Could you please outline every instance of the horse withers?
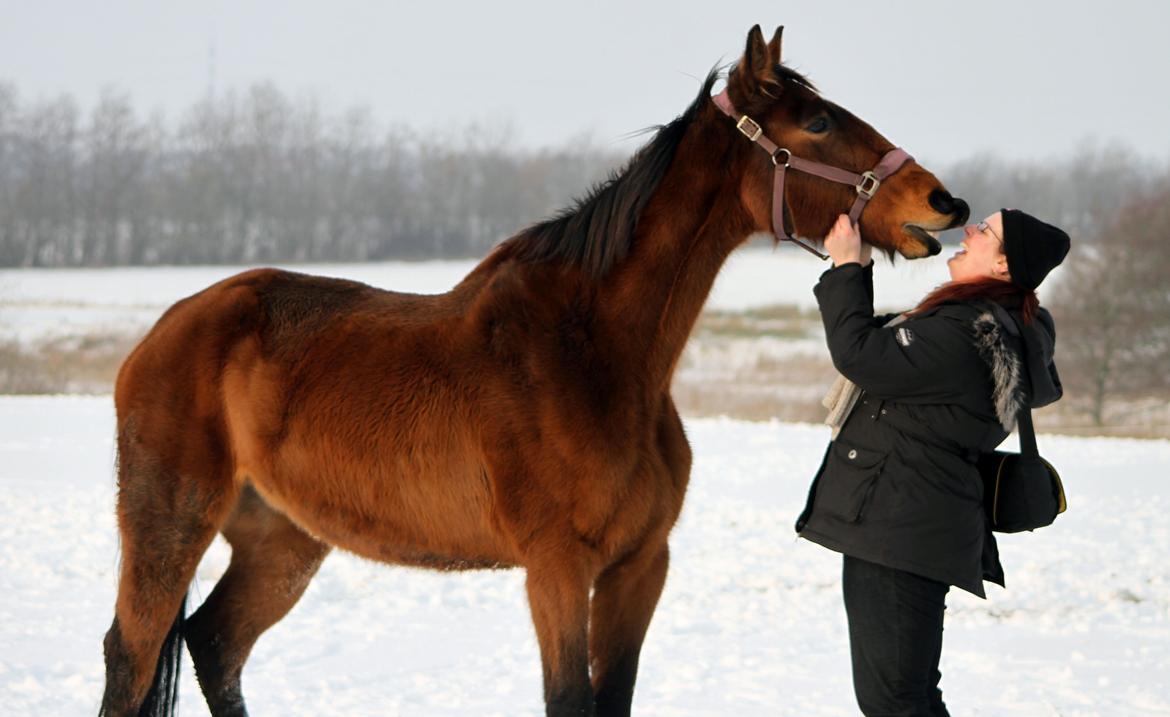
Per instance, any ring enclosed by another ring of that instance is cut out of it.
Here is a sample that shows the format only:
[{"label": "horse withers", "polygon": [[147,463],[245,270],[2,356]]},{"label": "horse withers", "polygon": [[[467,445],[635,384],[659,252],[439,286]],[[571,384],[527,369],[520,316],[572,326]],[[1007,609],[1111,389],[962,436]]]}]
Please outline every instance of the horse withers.
[{"label": "horse withers", "polygon": [[[429,297],[384,291],[354,282],[267,269],[236,275],[172,306],[126,360],[117,378],[118,518],[123,556],[114,621],[104,640],[107,672],[103,715],[167,714],[173,709],[179,652],[185,640],[212,714],[245,715],[240,675],[255,640],[292,608],[333,546],[386,563],[450,570],[522,566],[543,666],[544,696],[548,715],[626,715],[630,712],[640,649],[668,572],[668,534],[682,507],[692,455],[670,393],[672,373],[714,280],[729,253],[753,234],[772,229],[772,202],[791,233],[819,238],[862,190],[795,172],[777,199],[771,190],[775,163],[744,139],[743,127],[712,102],[713,73],[692,105],[635,154],[625,168],[573,207],[504,241],[450,292]],[[768,43],[756,26],[727,81],[727,100],[789,154],[860,173],[874,167],[894,146],[864,122],[822,97],[805,78],[780,64],[781,31]],[[885,180],[860,217],[862,233],[875,247],[913,259],[939,251],[931,232],[962,224],[968,212],[930,173],[910,160]],[[217,532],[232,546],[230,565],[204,603],[185,619],[185,595],[201,557]]]}]

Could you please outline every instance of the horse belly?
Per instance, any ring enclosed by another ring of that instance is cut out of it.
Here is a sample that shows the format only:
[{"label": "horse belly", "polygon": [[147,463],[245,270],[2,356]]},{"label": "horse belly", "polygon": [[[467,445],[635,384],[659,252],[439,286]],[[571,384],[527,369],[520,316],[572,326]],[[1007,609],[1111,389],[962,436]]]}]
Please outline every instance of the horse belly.
[{"label": "horse belly", "polygon": [[269,474],[248,476],[259,491],[309,533],[330,544],[377,561],[442,569],[471,569],[517,565],[518,559],[491,522],[491,494],[481,466],[448,441],[440,448],[422,440],[399,450],[363,452],[320,437],[306,440],[288,440],[280,450]]},{"label": "horse belly", "polygon": [[[474,434],[460,413],[461,396],[444,381],[434,380],[417,385],[386,383],[375,392],[352,377],[377,375],[390,360],[381,355],[372,368],[368,359],[349,357],[345,365],[323,360],[305,362],[330,366],[330,370],[292,377],[284,366],[262,359],[258,342],[242,342],[230,359],[224,378],[225,411],[237,481],[248,481],[273,506],[311,534],[328,543],[374,560],[449,569],[517,564],[516,552],[492,521],[492,497]],[[298,400],[290,403],[288,386],[297,386]],[[394,359],[401,366],[409,359]]]}]

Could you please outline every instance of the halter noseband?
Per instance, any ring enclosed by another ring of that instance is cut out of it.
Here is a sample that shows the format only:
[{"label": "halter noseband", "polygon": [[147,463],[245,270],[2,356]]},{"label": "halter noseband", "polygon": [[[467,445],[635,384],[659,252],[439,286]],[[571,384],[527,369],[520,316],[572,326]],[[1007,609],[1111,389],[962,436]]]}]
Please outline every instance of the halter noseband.
[{"label": "halter noseband", "polygon": [[726,90],[713,97],[714,104],[724,113],[736,121],[736,128],[751,141],[757,144],[769,154],[775,167],[772,207],[772,219],[773,231],[778,240],[792,242],[824,260],[830,258],[826,254],[790,235],[785,228],[784,216],[785,198],[785,175],[788,168],[854,187],[858,195],[849,212],[850,221],[856,225],[863,210],[885,179],[900,169],[912,157],[900,147],[887,152],[873,169],[860,174],[821,163],[796,157],[787,148],[781,148],[764,135],[761,125],[747,115],[738,113]]}]

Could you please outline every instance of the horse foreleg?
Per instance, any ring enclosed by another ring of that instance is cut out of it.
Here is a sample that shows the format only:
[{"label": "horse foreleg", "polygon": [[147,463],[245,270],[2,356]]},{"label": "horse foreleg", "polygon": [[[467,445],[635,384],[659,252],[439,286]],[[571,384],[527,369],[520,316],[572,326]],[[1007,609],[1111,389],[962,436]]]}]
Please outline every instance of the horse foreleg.
[{"label": "horse foreleg", "polygon": [[229,567],[204,603],[189,619],[185,633],[197,676],[211,712],[216,717],[243,717],[247,714],[241,688],[241,673],[250,651],[261,634],[285,616],[302,595],[330,548],[308,535],[283,515],[272,509],[250,488],[246,487],[236,508],[222,531],[233,551]]},{"label": "horse foreleg", "polygon": [[664,584],[669,562],[669,547],[664,542],[644,546],[630,556],[604,570],[595,582],[590,621],[590,650],[595,698],[598,717],[628,716],[630,712],[641,646]]},{"label": "horse foreleg", "polygon": [[547,717],[577,717],[594,715],[593,692],[589,680],[587,642],[588,594],[591,578],[582,561],[577,561],[563,553],[528,563],[526,586],[531,610],[542,658],[544,693]]}]

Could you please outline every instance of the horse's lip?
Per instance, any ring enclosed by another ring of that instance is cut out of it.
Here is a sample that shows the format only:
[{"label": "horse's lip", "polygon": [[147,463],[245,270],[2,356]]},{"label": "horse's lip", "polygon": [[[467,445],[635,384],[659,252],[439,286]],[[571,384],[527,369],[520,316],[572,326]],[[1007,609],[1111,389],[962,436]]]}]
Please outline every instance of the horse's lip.
[{"label": "horse's lip", "polygon": [[942,248],[938,238],[939,233],[942,228],[936,229],[928,229],[915,223],[904,223],[903,230],[908,234],[923,244],[927,248],[928,256],[933,256],[939,254]]},{"label": "horse's lip", "polygon": [[919,224],[908,222],[903,224],[903,229],[914,236],[918,237],[927,236],[938,241],[939,233],[947,228],[945,226],[934,228],[928,228]]}]

